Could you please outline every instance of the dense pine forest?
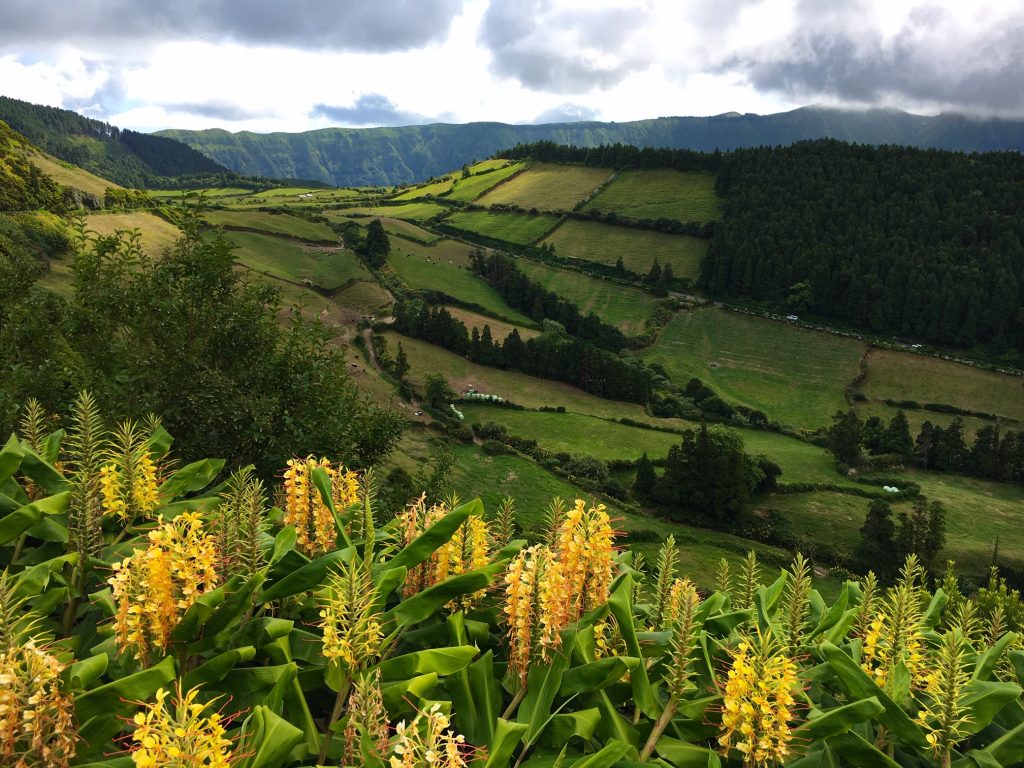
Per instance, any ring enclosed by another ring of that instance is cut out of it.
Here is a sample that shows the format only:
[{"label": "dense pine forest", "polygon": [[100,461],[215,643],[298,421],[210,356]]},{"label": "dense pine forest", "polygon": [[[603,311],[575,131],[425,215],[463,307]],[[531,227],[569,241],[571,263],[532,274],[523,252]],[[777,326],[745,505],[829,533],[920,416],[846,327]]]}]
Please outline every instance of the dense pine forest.
[{"label": "dense pine forest", "polygon": [[725,157],[716,186],[725,201],[724,214],[701,269],[700,285],[717,296],[755,299],[795,312],[808,312],[872,331],[956,347],[986,346],[1019,360],[1024,347],[1024,224],[1024,158],[1018,153],[969,154],[886,146],[874,147],[821,140],[784,147],[739,150]]}]

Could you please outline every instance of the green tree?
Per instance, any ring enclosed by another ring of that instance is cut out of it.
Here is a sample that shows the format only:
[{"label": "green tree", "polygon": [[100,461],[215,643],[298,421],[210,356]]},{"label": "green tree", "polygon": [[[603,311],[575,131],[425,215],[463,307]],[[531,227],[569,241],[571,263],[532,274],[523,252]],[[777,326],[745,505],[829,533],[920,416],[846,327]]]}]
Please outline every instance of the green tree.
[{"label": "green tree", "polygon": [[898,454],[908,461],[913,457],[915,445],[910,431],[908,419],[901,408],[891,420],[881,440],[881,453]]},{"label": "green tree", "polygon": [[662,273],[662,269],[656,256],[646,278],[646,282],[652,285],[658,284],[661,279]]},{"label": "green tree", "polygon": [[925,497],[917,496],[910,512],[901,512],[899,529],[897,540],[903,556],[913,553],[917,556],[925,568],[929,568],[945,542],[945,507],[940,501],[934,501],[930,505]]},{"label": "green tree", "polygon": [[899,551],[895,544],[896,527],[892,519],[892,510],[888,503],[880,499],[870,501],[864,523],[860,529],[860,540],[854,553],[854,559],[858,568],[865,572],[873,569],[883,580],[890,580],[894,575],[901,559]]},{"label": "green tree", "polygon": [[633,492],[643,500],[650,496],[656,477],[653,465],[645,451],[637,465],[637,471],[633,486]]},{"label": "green tree", "polygon": [[405,352],[401,342],[399,342],[397,351],[392,370],[394,375],[397,379],[402,380],[410,369],[410,366]]},{"label": "green tree", "polygon": [[851,408],[848,412],[837,411],[833,418],[833,423],[827,435],[829,449],[840,463],[849,466],[855,465],[860,461],[863,425],[855,410]]},{"label": "green tree", "polygon": [[368,265],[375,268],[383,267],[390,252],[390,243],[380,219],[374,219],[367,227],[365,242],[363,247],[364,257]]},{"label": "green tree", "polygon": [[425,396],[429,405],[434,408],[446,408],[451,401],[455,399],[456,394],[449,384],[446,378],[441,373],[431,373],[426,375],[424,383]]}]

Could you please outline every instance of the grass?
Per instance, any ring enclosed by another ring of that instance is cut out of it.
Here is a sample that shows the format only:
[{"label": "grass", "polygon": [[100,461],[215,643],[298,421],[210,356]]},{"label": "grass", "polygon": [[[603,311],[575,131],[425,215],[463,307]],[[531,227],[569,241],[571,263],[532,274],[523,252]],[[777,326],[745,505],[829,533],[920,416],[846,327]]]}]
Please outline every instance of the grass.
[{"label": "grass", "polygon": [[913,400],[922,403],[939,403],[1024,421],[1024,377],[996,373],[971,366],[928,356],[888,350],[873,349],[868,352],[866,377],[859,387],[860,391],[871,399]]},{"label": "grass", "polygon": [[424,198],[428,196],[439,196],[448,193],[452,189],[454,178],[449,176],[436,181],[414,187],[403,192],[391,198],[392,200],[401,201],[409,201]]},{"label": "grass", "polygon": [[254,211],[239,211],[217,210],[208,212],[203,216],[207,222],[216,226],[235,227],[258,230],[272,234],[280,234],[314,242],[338,243],[338,237],[330,228],[323,224],[307,221],[303,219],[285,214],[276,214]]},{"label": "grass", "polygon": [[514,204],[526,209],[557,211],[571,210],[579,203],[591,196],[598,187],[610,178],[613,172],[609,169],[582,166],[535,163],[527,170],[488,192],[477,201],[483,205]]},{"label": "grass", "polygon": [[797,427],[812,429],[827,425],[836,410],[847,408],[843,387],[858,373],[858,362],[864,346],[859,341],[826,333],[803,329],[790,324],[718,309],[703,309],[677,314],[660,333],[655,344],[643,354],[647,361],[661,363],[676,384],[682,385],[692,377],[698,377],[710,385],[728,401],[764,411],[771,420]]},{"label": "grass", "polygon": [[333,296],[332,301],[338,306],[352,311],[360,316],[385,313],[389,312],[392,301],[387,291],[376,282],[359,280],[344,288]]},{"label": "grass", "polygon": [[426,221],[447,210],[444,206],[429,202],[412,202],[399,205],[348,208],[335,211],[324,211],[324,215],[330,219],[339,221],[352,218],[356,215],[371,217],[388,217],[419,222]]},{"label": "grass", "polygon": [[224,235],[237,246],[234,254],[240,263],[258,272],[263,272],[275,277],[299,283],[309,280],[314,286],[330,291],[338,288],[350,280],[368,278],[369,274],[352,253],[334,249],[318,248],[301,245],[275,236],[246,232],[228,232]]},{"label": "grass", "polygon": [[542,214],[532,215],[486,211],[464,211],[455,213],[444,221],[454,227],[512,243],[524,245],[532,244],[541,238],[555,226],[558,220],[555,216]]},{"label": "grass", "polygon": [[715,179],[711,173],[677,171],[669,169],[625,170],[608,186],[587,203],[585,210],[613,211],[620,215],[635,219],[666,218],[681,221],[706,221],[718,219],[721,214],[719,201],[714,192]]},{"label": "grass", "polygon": [[397,235],[429,245],[441,239],[441,236],[433,232],[429,231],[409,222],[398,219],[382,217],[378,220],[380,220],[384,229],[388,234]]},{"label": "grass", "polygon": [[509,165],[515,164],[514,161],[501,158],[493,158],[474,163],[469,169],[471,174],[478,174],[503,168]]},{"label": "grass", "polygon": [[[912,435],[916,438],[924,422],[928,421],[945,429],[955,418],[959,418],[963,421],[965,437],[969,444],[979,429],[985,426],[994,425],[993,421],[973,417],[934,412],[926,410],[916,410],[904,409],[904,414],[908,421]],[[878,401],[855,402],[855,408],[861,420],[866,420],[872,416],[877,416],[887,425],[900,409]],[[1010,421],[1004,421],[1003,426],[1010,429],[1020,430],[1021,424]]]},{"label": "grass", "polygon": [[471,247],[455,241],[446,239],[428,246],[396,238],[391,240],[391,251],[387,262],[401,280],[412,288],[441,292],[458,300],[478,305],[497,316],[519,323],[532,324],[531,320],[521,313],[507,305],[498,292],[488,283],[472,271],[469,260]]},{"label": "grass", "polygon": [[[221,188],[210,188],[186,190],[177,189],[169,190],[148,190],[148,194],[152,197],[162,200],[171,200],[179,198],[192,193],[202,193],[206,198],[211,199],[238,197],[246,196],[254,194],[252,189],[228,187]],[[229,202],[219,200],[217,202]]]},{"label": "grass", "polygon": [[627,334],[638,335],[644,332],[646,322],[658,307],[659,300],[640,289],[593,277],[569,270],[560,269],[521,258],[517,264],[526,275],[542,284],[547,289],[564,297],[575,304],[583,314],[594,312],[602,321],[616,326]]},{"label": "grass", "polygon": [[143,251],[153,257],[159,256],[165,248],[172,247],[182,235],[181,231],[174,225],[154,214],[146,211],[130,211],[117,213],[100,213],[90,214],[87,218],[87,228],[101,235],[111,235],[117,230],[139,229],[141,233]]},{"label": "grass", "polygon": [[102,201],[107,188],[121,189],[120,185],[93,174],[76,166],[72,166],[43,153],[31,153],[27,156],[30,163],[62,185],[72,187],[94,195]]},{"label": "grass", "polygon": [[620,257],[626,269],[641,275],[647,275],[656,257],[661,267],[671,264],[674,276],[694,279],[698,276],[700,264],[707,251],[707,240],[685,235],[676,235],[648,230],[629,229],[601,223],[568,219],[545,238],[544,242],[553,244],[559,256],[575,258],[614,266]]},{"label": "grass", "polygon": [[482,332],[485,325],[489,326],[492,339],[496,341],[503,341],[514,329],[518,330],[520,337],[524,340],[538,336],[540,332],[534,329],[513,324],[484,315],[457,306],[445,306],[452,316],[464,323],[470,332],[475,328]]},{"label": "grass", "polygon": [[472,202],[496,185],[514,175],[526,167],[525,163],[520,162],[507,165],[486,173],[478,173],[466,178],[457,178],[452,191],[446,195],[449,199],[464,202]]}]

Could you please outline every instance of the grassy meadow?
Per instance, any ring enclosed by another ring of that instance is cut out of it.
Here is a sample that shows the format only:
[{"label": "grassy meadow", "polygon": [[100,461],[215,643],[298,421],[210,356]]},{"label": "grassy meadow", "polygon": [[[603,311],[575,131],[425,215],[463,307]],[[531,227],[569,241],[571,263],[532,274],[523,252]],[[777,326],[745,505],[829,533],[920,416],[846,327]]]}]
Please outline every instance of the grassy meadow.
[{"label": "grassy meadow", "polygon": [[439,240],[441,236],[435,233],[420,227],[410,222],[394,218],[382,217],[378,220],[380,220],[385,231],[390,235],[397,235],[407,239],[411,239],[424,244],[431,244]]},{"label": "grassy meadow", "polygon": [[373,217],[388,217],[407,220],[415,222],[424,222],[447,210],[444,206],[431,202],[411,202],[397,205],[377,206],[358,206],[336,210],[324,211],[324,215],[329,219],[339,221],[354,218],[358,221],[362,218]]},{"label": "grassy meadow", "polygon": [[648,230],[629,229],[596,222],[567,219],[545,238],[543,242],[554,246],[558,255],[614,266],[620,257],[626,269],[642,275],[647,275],[656,257],[661,266],[671,265],[675,277],[687,277],[694,279],[698,276],[700,263],[707,251],[708,241],[691,236],[670,234]]},{"label": "grassy meadow", "polygon": [[535,215],[524,215],[513,213],[486,211],[461,211],[453,214],[445,220],[445,223],[460,229],[520,245],[529,245],[539,240],[557,224],[558,220],[555,216],[543,214]]},{"label": "grassy meadow", "polygon": [[214,226],[222,226],[226,228],[241,228],[288,236],[317,243],[337,243],[339,238],[328,226],[286,214],[279,214],[254,211],[213,210],[204,214],[202,219]]},{"label": "grassy meadow", "polygon": [[637,288],[594,277],[573,271],[560,269],[521,258],[517,264],[523,272],[549,290],[563,296],[577,305],[583,314],[593,312],[605,322],[620,328],[624,333],[635,335],[643,333],[647,319],[651,317],[659,304],[659,299]]},{"label": "grassy meadow", "polygon": [[86,217],[86,228],[100,235],[110,235],[119,230],[139,229],[143,251],[153,257],[159,256],[165,248],[170,248],[181,236],[181,231],[174,225],[153,213],[141,210],[107,213],[93,213]]},{"label": "grassy meadow", "polygon": [[518,330],[520,337],[524,340],[538,336],[541,331],[520,325],[510,323],[456,306],[449,305],[445,307],[452,316],[465,324],[470,333],[474,328],[482,332],[485,325],[489,326],[492,338],[496,342],[504,340],[514,329]]},{"label": "grassy meadow", "polygon": [[661,364],[677,384],[682,385],[693,376],[704,380],[728,401],[764,411],[770,419],[792,426],[813,429],[829,424],[836,410],[848,408],[843,389],[856,375],[863,344],[857,340],[805,329],[786,323],[718,309],[701,309],[677,314],[659,334],[656,343],[643,353],[646,360]]},{"label": "grassy meadow", "polygon": [[568,211],[592,195],[597,188],[611,177],[612,170],[583,166],[568,166],[543,163],[535,163],[527,170],[488,192],[477,201],[483,205],[514,204],[526,209],[536,209],[546,211]]},{"label": "grassy meadow", "polygon": [[408,201],[415,200],[432,196],[434,197],[446,194],[451,191],[453,184],[454,178],[449,175],[438,180],[421,185],[419,185],[395,195],[390,199],[396,201]]},{"label": "grassy meadow", "polygon": [[51,177],[61,185],[71,187],[96,196],[102,201],[107,188],[121,189],[120,185],[93,174],[79,167],[66,163],[44,153],[30,153],[28,159],[32,165]]},{"label": "grassy meadow", "polygon": [[231,231],[224,234],[236,247],[234,253],[239,262],[253,270],[286,280],[301,283],[308,280],[316,287],[329,291],[337,289],[350,280],[369,279],[369,274],[352,252],[303,245],[274,236],[256,233]]},{"label": "grassy meadow", "polygon": [[685,172],[669,169],[623,170],[610,185],[599,193],[584,206],[584,210],[611,211],[631,219],[666,218],[681,221],[708,221],[717,219],[721,216],[720,203],[714,192],[715,180],[713,173]]},{"label": "grassy meadow", "polygon": [[495,170],[474,174],[467,178],[457,177],[453,189],[445,196],[449,199],[462,202],[470,202],[474,201],[487,191],[526,168],[528,164],[519,162],[497,167]]}]

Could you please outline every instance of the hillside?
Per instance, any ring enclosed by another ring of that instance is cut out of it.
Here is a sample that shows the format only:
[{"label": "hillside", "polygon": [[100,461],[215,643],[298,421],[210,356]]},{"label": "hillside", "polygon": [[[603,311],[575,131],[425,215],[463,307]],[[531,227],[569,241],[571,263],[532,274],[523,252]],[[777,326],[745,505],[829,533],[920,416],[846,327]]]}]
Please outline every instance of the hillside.
[{"label": "hillside", "polygon": [[773,145],[788,145],[798,141],[828,137],[857,143],[890,144],[971,151],[1024,150],[1024,122],[998,119],[974,119],[957,115],[919,116],[895,110],[848,111],[815,107],[809,107],[772,115],[732,114],[709,117],[670,117],[619,123],[586,122],[533,125],[513,125],[497,123],[442,124],[364,129],[330,128],[298,133],[231,133],[217,128],[203,131],[168,130],[157,133],[185,143],[233,171],[250,175],[317,179],[341,186],[407,183],[436,176],[516,144],[546,140],[561,144],[591,147],[606,144],[624,143],[644,147],[685,148],[706,151]]},{"label": "hillside", "polygon": [[224,174],[227,169],[184,144],[169,138],[122,129],[78,114],[72,111],[34,104],[0,95],[0,118],[26,137],[38,148],[64,161],[125,186],[144,188],[157,178],[199,174]]}]

